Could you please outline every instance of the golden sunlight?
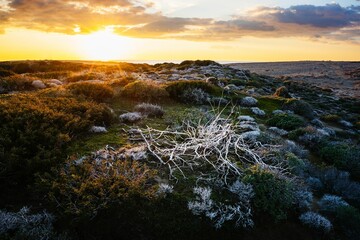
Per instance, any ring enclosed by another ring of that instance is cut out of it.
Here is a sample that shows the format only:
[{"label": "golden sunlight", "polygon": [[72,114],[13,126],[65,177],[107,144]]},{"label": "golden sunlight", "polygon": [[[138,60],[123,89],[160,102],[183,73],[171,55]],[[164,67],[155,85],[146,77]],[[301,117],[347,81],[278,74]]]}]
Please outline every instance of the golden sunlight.
[{"label": "golden sunlight", "polygon": [[112,28],[108,28],[88,35],[80,36],[79,43],[79,49],[84,58],[91,60],[100,60],[104,61],[113,60],[121,60],[129,58],[134,46],[130,38],[123,37],[118,35],[114,34]]}]

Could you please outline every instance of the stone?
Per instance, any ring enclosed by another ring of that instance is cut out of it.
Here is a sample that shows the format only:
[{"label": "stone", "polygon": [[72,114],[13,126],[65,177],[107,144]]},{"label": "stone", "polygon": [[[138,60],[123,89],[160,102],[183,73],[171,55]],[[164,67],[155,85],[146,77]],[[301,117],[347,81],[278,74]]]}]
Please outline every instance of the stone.
[{"label": "stone", "polygon": [[343,120],[339,121],[339,123],[345,127],[349,127],[347,128],[353,127],[353,124],[347,121]]},{"label": "stone", "polygon": [[35,80],[32,82],[32,86],[37,89],[45,89],[46,87],[46,85],[40,80]]},{"label": "stone", "polygon": [[55,79],[51,79],[46,82],[58,85],[63,85],[63,83],[59,80]]},{"label": "stone", "polygon": [[108,130],[104,127],[98,126],[92,126],[90,130],[89,131],[89,132],[96,133],[106,133],[107,131]]},{"label": "stone", "polygon": [[252,141],[256,140],[257,137],[260,136],[260,131],[250,131],[248,132],[243,133],[240,135],[243,139],[248,140],[254,140]]},{"label": "stone", "polygon": [[119,117],[120,121],[128,123],[133,123],[141,120],[143,117],[140,113],[136,112],[131,112],[129,113],[125,113],[120,115]]},{"label": "stone", "polygon": [[252,107],[251,110],[255,115],[260,116],[264,116],[267,114],[265,112],[257,107]]},{"label": "stone", "polygon": [[242,115],[238,117],[238,119],[240,122],[247,121],[251,122],[255,122],[255,119],[253,117],[245,115]]},{"label": "stone", "polygon": [[275,127],[270,127],[268,130],[273,133],[280,136],[284,136],[288,135],[288,131],[286,131],[286,130]]},{"label": "stone", "polygon": [[244,106],[251,107],[256,106],[258,102],[255,98],[251,97],[246,97],[241,100],[241,105]]}]

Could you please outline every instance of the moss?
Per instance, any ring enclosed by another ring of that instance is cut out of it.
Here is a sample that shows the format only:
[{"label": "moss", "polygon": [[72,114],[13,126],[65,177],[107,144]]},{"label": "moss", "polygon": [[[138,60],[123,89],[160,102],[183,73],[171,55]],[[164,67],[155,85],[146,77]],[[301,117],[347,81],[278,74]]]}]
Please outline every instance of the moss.
[{"label": "moss", "polygon": [[127,144],[128,138],[127,134],[122,130],[124,126],[118,125],[114,125],[107,129],[109,131],[106,133],[88,133],[72,141],[66,151],[68,155],[75,155],[79,157],[89,154],[92,152],[102,148],[108,145],[114,147],[119,147],[123,146]]},{"label": "moss", "polygon": [[282,98],[283,97],[267,96],[263,96],[259,98],[258,99],[258,104],[259,108],[267,112],[271,112],[275,110],[281,109],[286,99]]}]

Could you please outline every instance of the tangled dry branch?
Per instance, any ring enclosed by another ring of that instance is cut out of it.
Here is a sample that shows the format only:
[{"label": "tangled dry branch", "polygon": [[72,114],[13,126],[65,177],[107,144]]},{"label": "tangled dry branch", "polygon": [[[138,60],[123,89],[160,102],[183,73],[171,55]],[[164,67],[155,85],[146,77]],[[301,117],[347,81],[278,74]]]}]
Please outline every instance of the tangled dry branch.
[{"label": "tangled dry branch", "polygon": [[[205,170],[210,178],[209,172],[215,173],[219,177],[226,182],[229,177],[237,177],[241,176],[247,167],[255,164],[280,174],[284,174],[287,170],[283,167],[281,163],[274,163],[274,161],[268,161],[272,158],[271,154],[278,146],[264,145],[256,141],[247,139],[242,135],[243,131],[236,122],[232,120],[231,115],[225,118],[221,118],[221,112],[204,123],[200,121],[196,124],[189,122],[184,122],[180,131],[164,130],[159,130],[148,127],[144,130],[139,129],[138,132],[146,144],[149,152],[163,165],[167,165],[170,171],[170,177],[175,177],[174,173],[177,169],[185,178],[185,169],[198,170]],[[209,166],[212,170],[209,171]]]}]

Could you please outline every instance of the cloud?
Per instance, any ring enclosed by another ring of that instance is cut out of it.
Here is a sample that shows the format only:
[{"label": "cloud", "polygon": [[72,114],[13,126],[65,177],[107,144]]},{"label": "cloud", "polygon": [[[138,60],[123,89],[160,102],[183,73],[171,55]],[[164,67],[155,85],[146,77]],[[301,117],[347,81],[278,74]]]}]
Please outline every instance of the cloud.
[{"label": "cloud", "polygon": [[280,9],[276,12],[269,13],[269,15],[275,17],[279,22],[284,23],[292,23],[302,25],[308,25],[321,28],[341,27],[345,27],[350,25],[354,22],[360,22],[360,14],[355,9],[351,8],[344,8],[337,4],[328,4],[324,6],[303,5],[293,6],[289,8],[285,9]]},{"label": "cloud", "polygon": [[115,33],[126,36],[142,38],[169,38],[199,41],[223,41],[241,38],[245,36],[262,37],[304,37],[316,39],[332,39],[360,43],[359,35],[360,21],[360,6],[343,7],[338,4],[328,4],[324,6],[304,5],[292,6],[288,8],[274,7],[259,7],[251,10],[241,15],[236,15],[228,20],[219,20],[211,18],[185,18],[166,16],[160,12],[154,10],[154,2],[147,0],[14,0],[8,1],[0,0],[0,29],[8,27],[19,27],[44,31],[71,34],[85,34],[97,31],[109,26],[114,28]]}]

